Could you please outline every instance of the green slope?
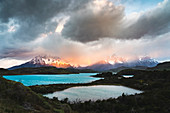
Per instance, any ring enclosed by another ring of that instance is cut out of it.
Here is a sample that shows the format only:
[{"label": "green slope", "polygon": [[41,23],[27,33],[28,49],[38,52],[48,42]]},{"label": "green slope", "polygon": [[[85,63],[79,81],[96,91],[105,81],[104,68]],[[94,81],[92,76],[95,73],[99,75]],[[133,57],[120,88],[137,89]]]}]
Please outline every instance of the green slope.
[{"label": "green slope", "polygon": [[65,104],[61,104],[58,100],[51,100],[46,98],[41,95],[34,92],[28,87],[24,86],[20,83],[4,79],[5,78],[0,77],[0,113],[65,113],[63,112],[70,113],[71,111],[71,110],[69,106]]}]

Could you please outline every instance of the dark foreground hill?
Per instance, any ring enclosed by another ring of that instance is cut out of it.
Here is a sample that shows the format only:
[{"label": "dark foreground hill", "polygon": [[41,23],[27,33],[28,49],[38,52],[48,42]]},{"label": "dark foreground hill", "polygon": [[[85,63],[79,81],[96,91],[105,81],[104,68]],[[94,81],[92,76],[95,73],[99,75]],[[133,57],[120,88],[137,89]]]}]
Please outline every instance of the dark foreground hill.
[{"label": "dark foreground hill", "polygon": [[0,113],[65,113],[63,112],[70,113],[70,111],[71,111],[69,106],[65,104],[61,104],[60,102],[56,100],[52,100],[45,98],[41,95],[37,94],[34,92],[28,87],[23,86],[21,83],[16,82],[7,80],[1,77],[0,78]]}]

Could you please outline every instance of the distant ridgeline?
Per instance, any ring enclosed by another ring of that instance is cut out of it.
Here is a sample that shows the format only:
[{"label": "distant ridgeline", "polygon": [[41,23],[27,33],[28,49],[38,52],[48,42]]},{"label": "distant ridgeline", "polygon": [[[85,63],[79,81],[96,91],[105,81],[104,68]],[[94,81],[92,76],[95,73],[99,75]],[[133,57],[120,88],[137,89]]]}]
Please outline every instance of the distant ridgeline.
[{"label": "distant ridgeline", "polygon": [[[11,70],[0,68],[0,75],[12,75],[29,74],[67,74],[84,73],[95,73],[98,71],[91,70],[93,69],[83,68],[78,68],[80,69],[71,67],[69,68],[58,68],[51,66],[47,66],[49,67],[42,66],[44,67],[34,67],[20,68]],[[144,67],[140,66],[134,67],[121,67],[109,70],[106,71],[112,71],[116,72],[126,69],[134,69],[151,70],[170,70],[170,62],[163,62],[165,63],[160,63],[154,67]]]},{"label": "distant ridgeline", "polygon": [[150,68],[147,69],[152,69],[156,70],[154,69],[159,70],[170,70],[170,62],[162,62],[164,63],[159,63],[157,66]]},{"label": "distant ridgeline", "polygon": [[49,66],[51,67],[44,67],[28,68],[22,68],[11,70],[4,69],[0,69],[0,75],[15,75],[30,74],[69,74],[84,73],[93,73],[97,72],[89,69],[82,69],[66,68],[59,68],[53,67]]}]

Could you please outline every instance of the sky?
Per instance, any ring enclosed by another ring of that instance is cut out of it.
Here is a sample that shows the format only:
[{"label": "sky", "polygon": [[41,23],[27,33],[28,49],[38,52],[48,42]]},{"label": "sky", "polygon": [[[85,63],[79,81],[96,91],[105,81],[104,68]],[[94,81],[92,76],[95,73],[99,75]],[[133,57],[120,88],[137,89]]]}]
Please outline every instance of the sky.
[{"label": "sky", "polygon": [[50,55],[57,56],[75,65],[89,65],[101,60],[107,59],[114,55],[128,59],[132,59],[144,56],[149,56],[159,61],[166,61],[170,60],[170,0],[35,0],[0,0],[0,68],[6,68],[23,63],[38,55]]}]

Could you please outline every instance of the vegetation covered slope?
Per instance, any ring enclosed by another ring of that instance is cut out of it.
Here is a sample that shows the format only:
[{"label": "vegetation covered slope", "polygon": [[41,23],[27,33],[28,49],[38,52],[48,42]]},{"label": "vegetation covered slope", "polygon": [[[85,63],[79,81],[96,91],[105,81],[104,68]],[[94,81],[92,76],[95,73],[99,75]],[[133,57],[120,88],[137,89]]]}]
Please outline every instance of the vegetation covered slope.
[{"label": "vegetation covered slope", "polygon": [[[70,103],[71,108],[79,113],[170,113],[170,107],[169,109],[170,103],[170,71],[162,71],[154,70],[156,71],[136,70],[128,69],[126,70],[121,71],[116,75],[111,75],[111,73],[106,73],[105,72],[103,76],[100,77],[104,77],[104,79],[93,82],[93,83],[98,84],[117,84],[126,86],[144,91],[144,93],[129,96],[124,94],[120,97],[116,99],[101,100],[95,101],[97,102],[89,101],[88,101],[84,103],[79,102],[77,103]],[[124,78],[120,76],[125,74],[131,74],[136,75],[132,78]],[[62,102],[66,103],[66,99]]]},{"label": "vegetation covered slope", "polygon": [[45,98],[41,95],[34,92],[28,87],[22,85],[21,83],[7,80],[1,77],[0,78],[0,113],[65,113],[63,112],[70,113],[70,111],[71,111],[69,106],[65,104],[61,104],[59,101],[55,100],[50,100],[46,98]]}]

